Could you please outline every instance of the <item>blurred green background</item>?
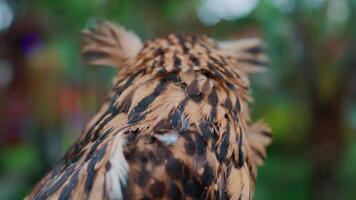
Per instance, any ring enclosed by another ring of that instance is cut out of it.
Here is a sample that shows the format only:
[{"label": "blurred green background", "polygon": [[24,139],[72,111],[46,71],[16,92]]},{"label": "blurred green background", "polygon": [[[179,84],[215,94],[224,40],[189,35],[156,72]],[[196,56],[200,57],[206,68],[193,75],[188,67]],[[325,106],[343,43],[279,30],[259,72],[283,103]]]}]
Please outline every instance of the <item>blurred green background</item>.
[{"label": "blurred green background", "polygon": [[85,124],[98,109],[106,97],[115,69],[102,67],[88,67],[81,62],[79,52],[80,42],[79,31],[98,18],[106,18],[121,24],[134,31],[145,40],[169,33],[206,34],[217,39],[231,39],[249,36],[260,36],[266,41],[271,64],[267,73],[254,75],[252,81],[254,102],[252,108],[254,119],[263,118],[273,127],[274,143],[270,148],[266,164],[259,171],[255,195],[257,200],[296,199],[355,199],[356,193],[356,37],[356,0],[149,0],[55,0],[18,1],[0,0],[0,200],[22,199],[33,186],[77,138]]}]

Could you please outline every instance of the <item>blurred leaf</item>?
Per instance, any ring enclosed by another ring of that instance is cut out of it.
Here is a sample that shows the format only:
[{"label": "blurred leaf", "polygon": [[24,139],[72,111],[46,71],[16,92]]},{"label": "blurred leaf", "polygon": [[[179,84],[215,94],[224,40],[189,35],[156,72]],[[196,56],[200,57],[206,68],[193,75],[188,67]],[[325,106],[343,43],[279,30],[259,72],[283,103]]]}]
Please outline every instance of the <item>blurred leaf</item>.
[{"label": "blurred leaf", "polygon": [[2,157],[0,158],[1,164],[4,170],[10,172],[22,173],[24,174],[30,171],[40,167],[40,164],[38,156],[36,149],[32,144],[28,143],[22,143],[24,144],[20,144],[4,148],[1,149]]}]

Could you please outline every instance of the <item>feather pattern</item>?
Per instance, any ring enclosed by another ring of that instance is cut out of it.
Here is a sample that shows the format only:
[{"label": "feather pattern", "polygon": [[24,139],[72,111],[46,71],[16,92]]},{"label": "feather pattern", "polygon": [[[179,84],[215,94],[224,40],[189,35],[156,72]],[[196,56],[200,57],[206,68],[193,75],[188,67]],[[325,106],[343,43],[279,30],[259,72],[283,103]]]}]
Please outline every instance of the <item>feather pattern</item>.
[{"label": "feather pattern", "polygon": [[[262,123],[252,123],[249,116],[248,103],[251,99],[249,88],[248,73],[237,59],[219,47],[218,43],[204,36],[200,37],[191,36],[169,35],[169,36],[145,42],[139,52],[126,57],[125,63],[115,79],[108,100],[88,124],[77,141],[55,167],[42,179],[28,196],[27,199],[189,199],[253,199],[254,184],[256,175],[256,167],[262,164],[266,154],[265,148],[270,142],[270,129]],[[94,57],[90,64],[112,64],[116,66],[123,65],[119,55],[126,50],[122,46],[128,38],[114,38],[114,35],[126,35],[122,28],[115,28],[106,22],[95,29],[84,33],[89,42],[83,49],[83,54],[90,52],[107,52],[105,57]],[[110,30],[116,33],[110,36]],[[119,47],[117,40],[122,40]],[[249,44],[250,49],[254,45]]]}]

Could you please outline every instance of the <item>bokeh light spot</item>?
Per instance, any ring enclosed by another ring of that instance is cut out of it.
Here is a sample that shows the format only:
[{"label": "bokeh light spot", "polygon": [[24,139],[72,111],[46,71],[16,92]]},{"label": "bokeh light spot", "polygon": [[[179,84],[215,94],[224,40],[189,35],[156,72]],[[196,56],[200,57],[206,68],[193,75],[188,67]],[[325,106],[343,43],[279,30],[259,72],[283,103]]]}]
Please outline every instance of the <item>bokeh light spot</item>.
[{"label": "bokeh light spot", "polygon": [[245,17],[253,11],[257,4],[257,0],[203,0],[200,7],[198,7],[197,13],[198,17],[204,24],[209,25],[213,25],[217,24],[220,20],[234,20]]},{"label": "bokeh light spot", "polygon": [[11,8],[6,1],[2,0],[0,0],[0,31],[2,31],[8,28],[11,24],[13,20],[13,12]]}]

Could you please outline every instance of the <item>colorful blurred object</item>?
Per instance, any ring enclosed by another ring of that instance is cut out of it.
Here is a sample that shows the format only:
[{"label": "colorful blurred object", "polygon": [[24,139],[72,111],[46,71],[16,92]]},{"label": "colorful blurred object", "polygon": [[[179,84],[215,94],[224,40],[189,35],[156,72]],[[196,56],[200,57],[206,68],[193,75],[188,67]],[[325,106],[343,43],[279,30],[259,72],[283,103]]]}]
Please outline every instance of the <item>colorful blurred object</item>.
[{"label": "colorful blurred object", "polygon": [[254,89],[253,95],[256,100],[254,114],[255,118],[265,118],[272,127],[274,135],[274,143],[269,150],[269,156],[264,167],[260,170],[257,184],[256,199],[354,199],[356,180],[356,47],[355,0],[226,0],[222,1],[210,0],[181,1],[175,0],[155,0],[151,1],[125,0],[116,1],[110,0],[57,1],[43,0],[32,1],[0,0],[0,182],[0,199],[21,199],[70,146],[78,136],[85,124],[106,98],[115,69],[100,67],[88,67],[83,64],[79,56],[79,31],[96,18],[106,18],[124,25],[148,39],[154,36],[170,33],[197,34],[206,34],[218,39],[225,39],[257,35],[265,39],[271,63],[268,73],[258,75],[252,81]]}]

